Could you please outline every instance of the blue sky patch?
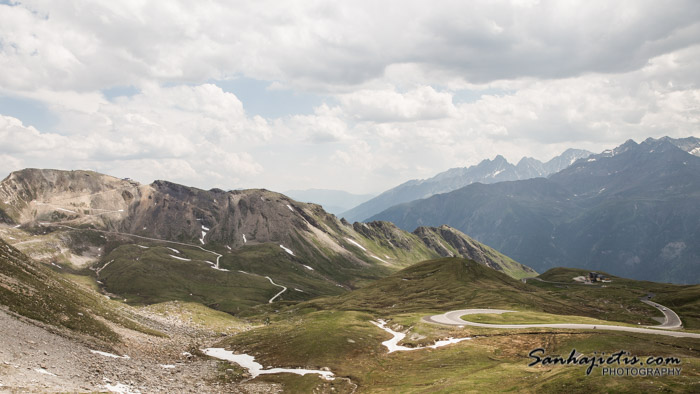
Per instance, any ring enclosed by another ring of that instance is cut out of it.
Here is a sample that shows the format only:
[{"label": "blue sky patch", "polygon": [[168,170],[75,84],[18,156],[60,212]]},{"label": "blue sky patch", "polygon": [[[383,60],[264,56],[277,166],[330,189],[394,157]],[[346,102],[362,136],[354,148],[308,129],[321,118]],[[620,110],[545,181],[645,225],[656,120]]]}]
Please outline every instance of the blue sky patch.
[{"label": "blue sky patch", "polygon": [[334,101],[332,97],[303,92],[297,92],[290,90],[268,89],[272,82],[241,77],[236,79],[215,81],[211,82],[226,92],[235,94],[242,103],[245,110],[249,115],[258,115],[270,119],[293,115],[302,115],[313,114],[314,108],[326,102],[330,104]]},{"label": "blue sky patch", "polygon": [[52,132],[58,120],[56,115],[51,112],[45,104],[39,101],[30,99],[12,97],[0,95],[0,114],[17,118],[26,126],[32,126],[42,132]]},{"label": "blue sky patch", "polygon": [[111,101],[115,98],[120,97],[130,97],[135,95],[141,91],[139,89],[132,86],[116,86],[106,89],[102,90],[103,95],[109,100]]}]

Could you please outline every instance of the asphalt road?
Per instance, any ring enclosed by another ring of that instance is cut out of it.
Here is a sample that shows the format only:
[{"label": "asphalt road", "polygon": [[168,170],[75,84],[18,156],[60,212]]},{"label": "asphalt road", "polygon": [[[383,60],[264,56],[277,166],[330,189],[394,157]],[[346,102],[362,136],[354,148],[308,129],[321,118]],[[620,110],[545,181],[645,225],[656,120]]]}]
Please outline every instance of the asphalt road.
[{"label": "asphalt road", "polygon": [[[619,326],[611,325],[575,324],[564,323],[560,324],[490,324],[471,322],[462,320],[461,316],[472,314],[498,314],[516,311],[496,309],[464,309],[452,311],[439,315],[428,316],[423,318],[425,321],[438,324],[457,326],[472,326],[490,328],[523,329],[524,328],[547,328],[570,329],[603,330],[662,335],[676,337],[681,337],[700,338],[700,334],[651,328]],[[668,320],[658,328],[680,328],[680,320],[674,312],[667,308],[663,311]],[[658,304],[646,302],[660,309],[664,307]],[[668,318],[671,313],[674,318]],[[677,318],[677,322],[672,320]]]},{"label": "asphalt road", "polygon": [[661,325],[655,326],[655,328],[672,329],[670,330],[678,329],[682,329],[682,323],[679,316],[673,311],[669,308],[649,300],[641,299],[640,301],[656,308],[660,310],[664,314],[665,320]]}]

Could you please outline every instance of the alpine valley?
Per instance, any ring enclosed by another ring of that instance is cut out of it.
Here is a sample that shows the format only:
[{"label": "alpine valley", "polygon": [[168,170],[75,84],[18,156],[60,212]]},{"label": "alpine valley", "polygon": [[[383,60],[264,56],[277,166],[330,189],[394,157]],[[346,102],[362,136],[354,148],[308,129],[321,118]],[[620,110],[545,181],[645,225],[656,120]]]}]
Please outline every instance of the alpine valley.
[{"label": "alpine valley", "polygon": [[[700,391],[700,285],[665,284],[625,279],[603,265],[604,281],[587,281],[589,271],[566,267],[565,254],[536,271],[459,231],[463,223],[451,221],[449,214],[431,213],[437,222],[405,231],[388,221],[349,222],[326,212],[322,207],[267,190],[203,190],[159,180],[147,185],[90,171],[24,169],[10,174],[0,185],[0,391],[19,392],[324,392],[371,392],[606,391]],[[690,229],[695,208],[678,197],[695,195],[696,158],[667,140],[625,145],[608,153],[575,161],[571,167],[545,178],[489,185],[477,184],[386,211],[411,208],[417,211],[424,203],[473,190],[488,190],[478,197],[508,207],[508,221],[492,233],[503,231],[504,241],[490,243],[528,262],[538,262],[521,253],[526,243],[537,241],[552,216],[536,203],[556,209],[563,218],[565,209],[580,209],[568,217],[585,219],[584,209],[602,209],[619,194],[636,198],[639,215],[671,215],[671,224],[649,232],[665,231],[678,222]],[[678,358],[682,363],[682,374],[646,379],[629,376],[603,376],[599,367],[589,377],[581,365],[529,365],[528,353],[537,347],[565,358],[574,348],[581,356],[623,350],[640,357]],[[670,234],[658,242],[672,245],[667,260],[683,273],[696,252],[690,232],[685,239]],[[630,165],[637,171],[662,171],[647,184],[635,183],[631,173],[622,173],[623,186],[607,180],[610,160],[623,162],[630,154],[639,159]],[[669,211],[659,212],[658,198],[640,190],[667,191]],[[615,206],[599,213],[601,218],[623,209]],[[397,221],[405,228],[411,215],[405,214]],[[665,166],[659,166],[656,155],[664,152]],[[460,197],[458,207],[474,200]],[[665,183],[668,176],[685,182]],[[531,215],[511,220],[520,211]],[[537,243],[541,253],[551,251]],[[606,189],[593,195],[586,190]],[[455,310],[455,318],[443,314]]]}]

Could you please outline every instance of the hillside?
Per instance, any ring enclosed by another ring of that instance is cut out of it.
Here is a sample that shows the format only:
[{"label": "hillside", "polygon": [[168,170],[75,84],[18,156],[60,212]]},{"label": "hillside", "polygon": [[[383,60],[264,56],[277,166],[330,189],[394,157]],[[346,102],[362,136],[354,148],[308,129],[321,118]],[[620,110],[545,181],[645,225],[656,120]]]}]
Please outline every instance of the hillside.
[{"label": "hillside", "polygon": [[13,225],[0,228],[0,235],[31,256],[41,261],[67,267],[93,277],[104,291],[118,295],[136,304],[176,300],[199,302],[232,313],[242,313],[256,305],[288,301],[295,302],[323,295],[339,294],[416,262],[442,256],[465,256],[517,278],[536,275],[534,271],[448,227],[419,229],[414,235],[386,222],[349,223],[327,213],[318,205],[297,202],[283,195],[262,189],[226,191],[215,189],[207,191],[163,181],[145,185],[88,171],[28,170],[13,173],[0,184],[0,197]]},{"label": "hillside", "polygon": [[113,343],[119,341],[119,335],[106,322],[116,323],[126,327],[152,333],[152,331],[131,320],[113,307],[101,296],[80,287],[41,264],[32,260],[0,239],[0,305],[15,314],[53,326],[61,327],[95,340]]},{"label": "hillside", "polygon": [[[538,347],[546,348],[548,353],[567,356],[574,348],[587,355],[596,352],[609,354],[623,348],[636,355],[676,355],[683,358],[683,372],[689,375],[657,380],[655,387],[672,391],[681,385],[692,390],[696,385],[698,351],[693,345],[697,340],[635,334],[621,332],[538,328],[524,330],[435,325],[424,321],[425,316],[454,309],[477,308],[503,308],[517,310],[508,319],[526,318],[559,323],[577,321],[599,324],[657,325],[660,312],[638,300],[652,290],[663,292],[665,296],[679,296],[687,287],[635,281],[617,277],[605,287],[598,285],[577,285],[573,278],[581,270],[557,269],[541,277],[565,281],[564,285],[535,281],[525,284],[467,259],[444,258],[419,263],[395,273],[370,285],[339,296],[316,299],[257,317],[266,324],[221,340],[217,346],[253,356],[265,365],[302,365],[312,369],[324,368],[346,378],[332,383],[317,379],[278,375],[259,377],[259,381],[276,382],[305,391],[332,391],[405,392],[444,391],[467,392],[475,390],[487,392],[496,387],[515,392],[558,392],[572,386],[581,391],[594,387],[594,391],[640,390],[648,385],[648,379],[601,376],[586,376],[581,366],[549,366],[545,368],[527,368],[527,353]],[[466,337],[470,340],[437,348],[426,348],[441,340]],[[389,339],[399,334],[401,349],[389,353]],[[394,332],[390,335],[372,323],[382,319]],[[499,320],[503,315],[470,315],[475,319],[486,318]]]},{"label": "hillside", "polygon": [[[700,257],[700,247],[696,241],[700,235],[700,158],[692,154],[695,139],[675,140],[664,138],[657,140],[649,139],[639,144],[629,141],[615,149],[578,161],[568,168],[549,177],[487,185],[475,184],[447,193],[393,207],[371,218],[375,220],[388,220],[407,230],[422,225],[447,224],[541,272],[556,266],[580,267],[592,270],[603,270],[616,275],[639,279],[680,283],[700,283],[700,269],[696,263]],[[678,147],[683,145],[689,152]]]},{"label": "hillside", "polygon": [[378,196],[355,207],[340,215],[351,221],[364,221],[390,207],[402,203],[429,197],[436,194],[449,192],[474,183],[482,183],[486,184],[548,176],[567,167],[579,159],[587,157],[592,153],[584,150],[568,149],[560,155],[555,157],[544,163],[534,158],[524,157],[515,165],[510,163],[502,156],[498,155],[492,160],[487,159],[474,166],[459,168],[453,168],[425,180],[411,180],[386,191]]},{"label": "hillside", "polygon": [[333,308],[348,310],[381,312],[389,310],[393,313],[412,312],[418,311],[458,309],[467,305],[474,307],[484,306],[499,307],[528,307],[537,309],[542,302],[543,293],[537,288],[523,283],[504,274],[467,259],[447,257],[418,263],[377,281],[365,287],[337,297],[311,301],[312,305],[321,305],[324,309]]}]

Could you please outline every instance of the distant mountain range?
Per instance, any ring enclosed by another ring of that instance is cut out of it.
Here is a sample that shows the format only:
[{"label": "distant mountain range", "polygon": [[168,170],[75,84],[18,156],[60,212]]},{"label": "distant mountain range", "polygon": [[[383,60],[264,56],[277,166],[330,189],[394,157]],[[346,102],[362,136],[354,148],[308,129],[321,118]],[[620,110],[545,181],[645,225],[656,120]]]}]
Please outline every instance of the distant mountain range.
[{"label": "distant mountain range", "polygon": [[508,162],[503,156],[499,155],[492,160],[487,159],[474,166],[450,169],[431,178],[423,180],[411,180],[387,191],[343,213],[340,215],[350,221],[363,221],[384,210],[394,205],[415,200],[429,197],[436,194],[449,192],[476,182],[487,184],[508,181],[528,179],[538,177],[545,177],[566,168],[580,158],[586,158],[593,153],[583,150],[570,149],[544,163],[534,158],[524,157],[515,165]]},{"label": "distant mountain range", "polygon": [[426,225],[447,224],[541,272],[556,266],[581,267],[639,279],[680,283],[700,283],[700,156],[700,139],[692,137],[681,139],[664,138],[656,140],[650,138],[639,144],[631,140],[612,150],[578,160],[567,168],[544,178],[489,184],[477,183],[446,193],[392,207],[374,216],[369,220],[389,220],[404,228]]},{"label": "distant mountain range", "polygon": [[374,197],[376,194],[364,194],[360,195],[338,190],[318,189],[309,189],[305,190],[289,190],[282,193],[300,202],[314,203],[323,206],[325,211],[339,216],[344,212]]}]

